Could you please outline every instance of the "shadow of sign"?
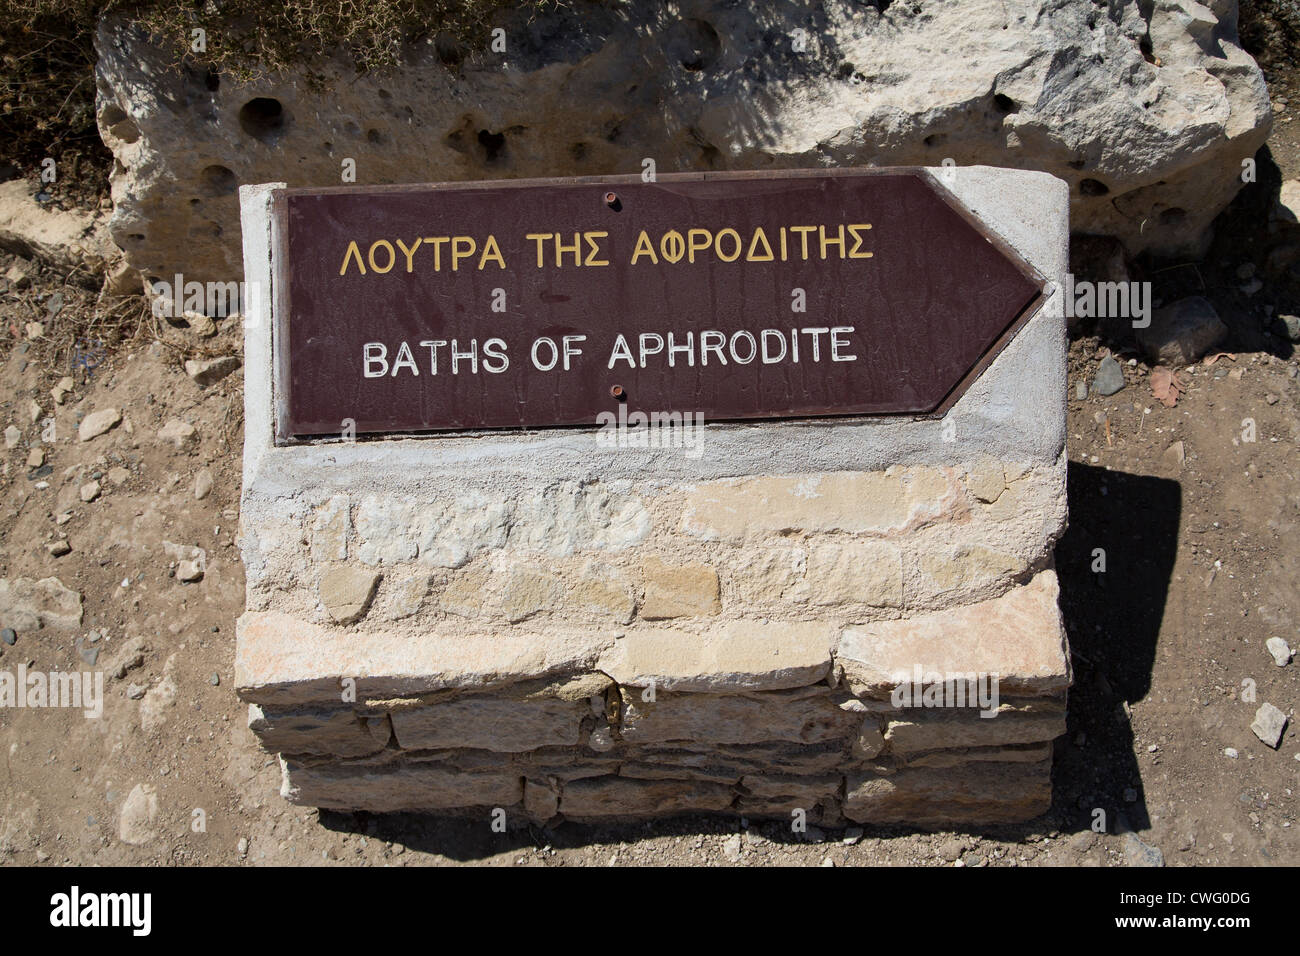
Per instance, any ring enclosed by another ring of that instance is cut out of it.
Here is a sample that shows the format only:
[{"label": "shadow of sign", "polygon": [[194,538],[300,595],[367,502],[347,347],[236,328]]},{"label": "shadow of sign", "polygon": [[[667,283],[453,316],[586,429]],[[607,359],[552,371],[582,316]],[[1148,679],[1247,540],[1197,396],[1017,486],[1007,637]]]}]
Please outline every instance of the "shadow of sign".
[{"label": "shadow of sign", "polygon": [[[1071,648],[1075,682],[1070,692],[1067,735],[1058,742],[1053,774],[1054,804],[1064,823],[1078,821],[1082,830],[1090,825],[1095,807],[1106,811],[1111,832],[1120,813],[1134,830],[1148,827],[1132,730],[1125,707],[1147,696],[1176,553],[1183,489],[1177,481],[1113,471],[1071,462],[1068,471],[1069,529],[1056,548],[1062,610]],[[1138,794],[1136,802],[1126,802],[1123,792],[1130,787]]]}]

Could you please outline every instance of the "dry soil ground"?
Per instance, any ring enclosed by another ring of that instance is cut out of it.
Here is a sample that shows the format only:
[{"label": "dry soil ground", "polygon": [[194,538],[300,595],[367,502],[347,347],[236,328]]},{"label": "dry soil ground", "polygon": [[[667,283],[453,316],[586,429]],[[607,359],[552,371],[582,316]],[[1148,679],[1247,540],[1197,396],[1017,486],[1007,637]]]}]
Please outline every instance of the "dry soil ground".
[{"label": "dry soil ground", "polygon": [[[1167,864],[1300,864],[1300,744],[1293,719],[1277,752],[1263,745],[1249,729],[1257,704],[1268,700],[1292,715],[1300,686],[1300,662],[1277,668],[1263,646],[1274,635],[1300,647],[1300,460],[1300,360],[1285,338],[1265,334],[1275,313],[1300,311],[1291,280],[1257,262],[1272,248],[1260,210],[1279,173],[1270,167],[1271,182],[1249,191],[1220,224],[1217,246],[1203,263],[1145,263],[1159,296],[1205,291],[1233,330],[1224,356],[1181,372],[1186,390],[1173,408],[1154,398],[1147,365],[1117,339],[1077,336],[1071,347],[1069,392],[1070,528],[1057,553],[1075,668],[1068,733],[1057,744],[1054,808],[1032,825],[971,832],[918,833],[893,828],[791,835],[788,825],[690,817],[635,826],[492,832],[487,822],[319,813],[282,802],[276,760],[258,749],[232,688],[234,624],[243,604],[243,577],[236,546],[242,399],[239,373],[202,390],[182,370],[185,357],[239,350],[237,326],[208,339],[149,320],[138,299],[109,308],[72,278],[44,269],[28,288],[0,292],[0,423],[23,433],[16,446],[0,453],[0,577],[56,578],[85,597],[81,629],[21,631],[0,662],[5,671],[99,669],[109,675],[102,719],[56,709],[0,709],[0,862],[11,864],[367,864],[372,865],[791,864],[1130,865],[1150,861],[1156,847]],[[1269,148],[1286,179],[1300,177],[1300,92],[1284,77],[1273,77],[1278,122]],[[124,842],[120,825],[128,796],[139,784],[154,788],[158,814],[136,845]],[[1127,387],[1111,397],[1075,398],[1075,383],[1090,382],[1102,357],[1113,349],[1124,364]],[[206,549],[206,572],[200,582],[181,582],[166,542]],[[107,406],[123,410],[122,425],[86,443],[76,439],[79,418]],[[29,467],[29,455],[48,415],[58,431],[42,467]],[[195,427],[195,439],[179,448],[157,435],[174,418]],[[77,380],[64,404],[55,404],[49,389],[67,373]],[[1106,810],[1108,834],[1090,831],[1094,807]],[[1248,261],[1257,266],[1258,290],[1237,271]],[[47,545],[65,537],[72,550],[56,558]],[[212,491],[196,498],[196,480],[207,470]],[[1255,682],[1257,703],[1242,700],[1245,680]],[[99,482],[98,498],[82,501],[82,486]],[[1093,571],[1098,547],[1106,552],[1106,571]],[[1255,441],[1243,440],[1244,419],[1254,420]],[[25,327],[34,320],[46,327],[34,340]]]}]

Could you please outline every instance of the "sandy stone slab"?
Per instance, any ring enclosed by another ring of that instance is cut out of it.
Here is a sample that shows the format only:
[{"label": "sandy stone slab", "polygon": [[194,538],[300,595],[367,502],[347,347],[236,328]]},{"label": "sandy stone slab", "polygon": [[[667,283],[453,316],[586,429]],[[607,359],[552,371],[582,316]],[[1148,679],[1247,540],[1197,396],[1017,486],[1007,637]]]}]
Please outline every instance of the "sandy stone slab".
[{"label": "sandy stone slab", "polygon": [[605,777],[597,777],[574,781],[566,785],[560,799],[559,810],[568,819],[581,819],[661,816],[687,812],[720,811],[730,807],[735,797],[732,787],[706,782],[671,780],[647,780]]},{"label": "sandy stone slab", "polygon": [[504,773],[464,773],[427,765],[399,765],[387,768],[356,768],[331,764],[311,767],[283,759],[284,780],[281,795],[297,805],[344,809],[362,809],[378,812],[412,811],[472,807],[512,807],[523,800],[523,781],[520,776]]},{"label": "sandy stone slab", "polygon": [[1071,683],[1065,634],[1057,599],[1059,591],[1055,571],[1043,570],[1030,582],[996,599],[901,620],[878,622],[850,628],[843,631],[837,657],[854,692],[862,696],[887,697],[897,685],[913,681],[917,666],[925,673],[998,675],[1002,694],[1046,695],[1063,691]]},{"label": "sandy stone slab", "polygon": [[856,822],[876,824],[897,823],[925,826],[953,825],[965,822],[983,824],[1025,821],[1046,812],[1051,803],[1051,761],[1047,760],[1037,763],[986,763],[957,768],[909,768],[887,776],[871,773],[848,777],[843,811],[845,817]]},{"label": "sandy stone slab", "polygon": [[268,751],[292,754],[329,754],[344,757],[359,757],[379,752],[387,746],[392,734],[387,717],[366,718],[349,709],[329,711],[268,711],[250,704],[248,724]]},{"label": "sandy stone slab", "polygon": [[907,761],[907,767],[949,768],[977,762],[1012,763],[1039,763],[1050,760],[1052,756],[1052,743],[1043,743],[997,747],[966,748],[947,751],[933,751]]},{"label": "sandy stone slab", "polygon": [[579,703],[556,699],[533,699],[511,700],[482,695],[474,695],[421,707],[394,711],[391,715],[395,735],[400,747],[407,750],[424,750],[449,748],[469,748],[508,753],[525,752],[548,746],[573,746],[579,743],[581,719],[590,711],[587,702]]},{"label": "sandy stone slab", "polygon": [[712,625],[702,633],[659,627],[632,627],[600,659],[598,667],[623,685],[648,688],[652,681],[658,689],[676,692],[711,692],[784,689],[809,685],[823,679],[829,671],[836,629],[825,623],[734,621]]},{"label": "sandy stone slab", "polygon": [[311,702],[340,704],[344,678],[355,679],[357,700],[403,697],[444,689],[496,686],[560,672],[587,671],[612,639],[596,630],[575,630],[542,635],[529,631],[483,634],[412,634],[327,628],[281,612],[248,612],[238,620],[235,671],[236,688],[242,699],[258,704],[284,707]]},{"label": "sandy stone slab", "polygon": [[784,741],[811,744],[847,737],[861,722],[861,716],[839,709],[828,695],[792,698],[773,693],[769,695],[748,695],[659,694],[653,703],[643,701],[640,695],[626,695],[621,733],[624,741],[634,745],[655,744],[677,741],[740,744]]},{"label": "sandy stone slab", "polygon": [[682,522],[682,531],[707,539],[739,543],[755,535],[789,532],[838,532],[875,535],[900,534],[940,520],[953,520],[964,514],[964,493],[951,470],[922,467],[893,467],[881,472],[844,472],[788,477],[755,477],[705,483],[692,490],[687,497]]},{"label": "sandy stone slab", "polygon": [[1005,708],[993,717],[984,718],[974,711],[939,710],[921,714],[909,712],[906,719],[891,721],[884,736],[892,753],[904,757],[930,750],[972,747],[996,747],[1050,741],[1063,734],[1066,728],[1065,712],[1047,713],[1021,713]]}]

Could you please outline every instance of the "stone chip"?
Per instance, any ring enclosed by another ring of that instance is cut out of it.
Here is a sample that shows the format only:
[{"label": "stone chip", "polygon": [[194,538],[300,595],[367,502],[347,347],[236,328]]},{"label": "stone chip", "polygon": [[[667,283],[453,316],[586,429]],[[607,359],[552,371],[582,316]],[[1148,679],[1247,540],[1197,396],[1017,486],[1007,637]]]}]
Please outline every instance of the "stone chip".
[{"label": "stone chip", "polygon": [[333,567],[322,575],[319,586],[320,598],[332,620],[340,624],[354,623],[365,615],[375,594],[381,575],[370,569],[351,566]]},{"label": "stone chip", "polygon": [[122,415],[119,409],[110,407],[88,414],[81,422],[78,429],[79,440],[83,442],[91,440],[107,432],[118,425],[122,420]]}]

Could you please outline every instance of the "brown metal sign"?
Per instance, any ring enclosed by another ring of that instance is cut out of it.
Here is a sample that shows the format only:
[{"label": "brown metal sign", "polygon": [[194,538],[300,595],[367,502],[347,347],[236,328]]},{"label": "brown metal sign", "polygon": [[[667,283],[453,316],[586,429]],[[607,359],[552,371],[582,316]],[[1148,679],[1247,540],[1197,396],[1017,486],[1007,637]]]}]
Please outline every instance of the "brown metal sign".
[{"label": "brown metal sign", "polygon": [[666,175],[651,183],[628,177],[373,188],[287,189],[277,196],[276,355],[281,437],[598,424],[598,415],[620,409],[702,414],[704,421],[839,415],[928,414],[945,411],[1042,301],[1044,279],[985,229],[928,172],[912,170]]}]

